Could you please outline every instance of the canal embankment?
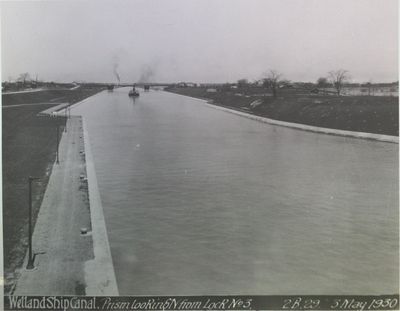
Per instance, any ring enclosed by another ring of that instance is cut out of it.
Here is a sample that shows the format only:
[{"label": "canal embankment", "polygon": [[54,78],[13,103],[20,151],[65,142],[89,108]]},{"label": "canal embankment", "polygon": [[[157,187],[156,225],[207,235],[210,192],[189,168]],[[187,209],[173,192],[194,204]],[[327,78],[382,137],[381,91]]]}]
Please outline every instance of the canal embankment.
[{"label": "canal embankment", "polygon": [[3,221],[4,279],[5,293],[9,293],[14,285],[18,270],[22,266],[28,243],[28,177],[32,176],[40,179],[34,183],[32,197],[33,205],[32,209],[33,225],[35,223],[44,195],[56,156],[57,128],[59,126],[59,138],[65,126],[65,118],[38,117],[37,114],[47,108],[55,107],[57,104],[48,103],[39,105],[33,105],[29,103],[25,106],[5,106],[7,102],[3,96],[2,123],[2,153],[3,199],[2,203]]},{"label": "canal embankment", "polygon": [[211,104],[207,102],[206,105],[209,107],[227,112],[254,120],[269,124],[287,127],[307,131],[331,135],[335,135],[349,137],[367,139],[393,143],[398,143],[400,139],[396,136],[386,135],[352,131],[333,129],[307,125],[303,124],[281,121],[275,120],[268,118],[262,117],[233,109]]},{"label": "canal embankment", "polygon": [[[44,92],[36,92],[29,94],[29,98],[16,99],[17,94],[13,94],[13,100],[9,101],[11,95],[3,96],[3,201],[5,285],[5,294],[73,294],[79,295],[86,294],[86,287],[90,288],[84,262],[97,262],[93,245],[92,223],[89,199],[90,188],[88,184],[85,159],[85,145],[81,117],[74,116],[66,121],[64,110],[58,114],[58,118],[49,117],[59,110],[68,106],[80,99],[77,106],[91,95],[98,93],[100,89],[95,90],[79,90],[67,92],[70,96],[65,102],[60,104],[61,98],[42,103]],[[25,271],[27,261],[26,254],[28,238],[27,176],[40,177],[33,184],[33,222],[35,229],[33,238],[35,258],[35,270]],[[107,294],[113,295],[118,293],[114,276],[111,281],[107,279],[103,284],[106,290],[98,290],[102,285],[97,286],[97,291],[91,290],[91,294]],[[57,132],[59,136],[59,164],[56,163],[56,144]],[[89,233],[81,236],[81,229]],[[96,283],[100,278],[92,278]],[[99,270],[94,271],[101,275]]]},{"label": "canal embankment", "polygon": [[84,158],[84,144],[82,134],[82,120],[78,117],[71,117],[67,122],[67,132],[64,132],[59,145],[59,161],[54,163],[37,219],[33,234],[33,250],[35,257],[33,270],[25,269],[28,259],[26,258],[13,295],[85,295],[84,262],[93,258],[93,244],[91,236],[81,234],[82,227],[90,233],[91,227],[90,213],[86,180],[86,170]]},{"label": "canal embankment", "polygon": [[[376,134],[381,135],[398,136],[398,112],[398,97],[390,96],[341,96],[313,94],[306,90],[298,89],[281,89],[275,99],[269,89],[250,88],[231,90],[202,88],[204,87],[192,87],[180,88],[166,88],[166,91],[178,94],[206,100],[215,105],[240,111],[248,114],[266,118],[273,120],[335,130]],[[300,128],[298,125],[293,127]]]},{"label": "canal embankment", "polygon": [[[21,269],[19,278],[13,295],[118,295],[117,285],[112,262],[102,208],[90,147],[88,133],[84,130],[83,119],[79,116],[73,116],[67,120],[66,129],[59,144],[59,157],[53,165],[52,171],[40,209],[33,236],[33,247],[35,254],[34,270]],[[28,264],[28,253],[23,266]],[[52,114],[55,112],[49,109],[48,113]],[[62,111],[57,114],[63,115]]]},{"label": "canal embankment", "polygon": [[93,252],[94,258],[85,263],[85,273],[86,295],[118,295],[118,290],[107,233],[102,204],[98,187],[95,167],[90,145],[89,136],[83,119],[83,124],[84,146],[89,199],[91,221]]},{"label": "canal embankment", "polygon": [[[328,124],[324,123],[315,123],[326,126],[320,126],[310,125],[306,123],[298,122],[289,122],[278,119],[269,118],[265,116],[267,114],[261,114],[244,106],[224,105],[211,99],[178,93],[175,89],[173,92],[183,96],[187,96],[200,101],[207,105],[209,107],[258,121],[265,123],[297,129],[307,131],[324,134],[358,138],[375,140],[380,141],[394,143],[398,143],[399,141],[398,135],[377,134],[377,133],[342,129],[333,127],[328,127]],[[393,115],[388,123],[398,124],[398,118],[397,121],[393,121]],[[253,101],[258,101],[261,103],[260,99],[253,99]],[[314,121],[309,123],[314,124]],[[323,118],[321,118],[322,122]]]}]

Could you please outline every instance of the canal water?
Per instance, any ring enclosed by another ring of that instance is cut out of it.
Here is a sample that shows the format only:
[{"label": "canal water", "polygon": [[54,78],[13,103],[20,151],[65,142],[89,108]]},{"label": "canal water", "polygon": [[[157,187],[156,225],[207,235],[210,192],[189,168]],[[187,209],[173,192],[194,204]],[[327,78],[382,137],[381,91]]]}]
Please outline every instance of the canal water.
[{"label": "canal water", "polygon": [[208,107],[198,100],[161,91],[142,92],[135,101],[128,97],[128,88],[98,94],[75,108],[73,114],[83,114],[89,133],[120,295],[153,295],[254,294],[365,294],[398,293],[398,144],[387,143],[319,134],[265,124]]}]

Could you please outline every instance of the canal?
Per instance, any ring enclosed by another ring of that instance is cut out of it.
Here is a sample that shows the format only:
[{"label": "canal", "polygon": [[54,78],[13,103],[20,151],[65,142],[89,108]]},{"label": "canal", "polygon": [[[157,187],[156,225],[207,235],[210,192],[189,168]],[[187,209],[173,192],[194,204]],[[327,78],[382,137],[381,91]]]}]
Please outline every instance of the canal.
[{"label": "canal", "polygon": [[108,92],[102,92],[74,108],[72,113],[84,116],[90,139],[120,295],[152,295],[253,294],[367,294],[398,293],[398,145],[394,144],[306,132],[262,123],[210,108],[198,100],[161,91],[144,92],[134,101],[128,97],[128,88],[123,88]]}]

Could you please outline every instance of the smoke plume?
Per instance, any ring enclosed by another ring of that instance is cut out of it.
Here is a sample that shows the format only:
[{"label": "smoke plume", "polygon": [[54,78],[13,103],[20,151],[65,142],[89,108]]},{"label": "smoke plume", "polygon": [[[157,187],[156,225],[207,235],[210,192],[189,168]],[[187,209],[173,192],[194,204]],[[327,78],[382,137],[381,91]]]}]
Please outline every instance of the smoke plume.
[{"label": "smoke plume", "polygon": [[116,76],[118,83],[119,85],[120,81],[120,77],[118,71],[118,65],[119,67],[118,63],[114,63],[113,71],[115,76]]},{"label": "smoke plume", "polygon": [[148,65],[142,67],[141,74],[140,73],[139,83],[146,83],[151,82],[150,80],[154,77],[155,73],[153,69]]}]

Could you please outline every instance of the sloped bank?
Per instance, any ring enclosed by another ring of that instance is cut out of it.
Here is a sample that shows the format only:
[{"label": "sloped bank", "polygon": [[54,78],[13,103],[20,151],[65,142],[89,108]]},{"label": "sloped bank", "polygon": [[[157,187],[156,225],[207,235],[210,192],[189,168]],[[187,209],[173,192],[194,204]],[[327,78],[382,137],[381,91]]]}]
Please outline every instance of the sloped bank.
[{"label": "sloped bank", "polygon": [[306,90],[298,89],[284,89],[280,90],[277,97],[273,97],[270,90],[257,88],[246,88],[234,90],[214,89],[214,92],[208,92],[208,89],[200,87],[189,87],[185,88],[167,88],[166,91],[178,94],[212,101],[213,104],[273,120],[297,124],[302,124],[310,126],[355,132],[371,133],[380,135],[399,136],[399,120],[398,116],[399,110],[398,97],[390,96],[337,96],[317,94],[313,94]]},{"label": "sloped bank", "polygon": [[254,120],[265,123],[308,131],[325,134],[358,138],[374,140],[393,143],[399,143],[399,137],[397,136],[378,134],[362,132],[343,130],[309,125],[291,122],[282,121],[269,118],[257,115],[247,112],[245,112],[237,108],[224,106],[215,103],[211,100],[204,99],[182,94],[176,93],[178,95],[190,97],[203,103],[207,106],[211,108],[223,111],[234,114]]},{"label": "sloped bank", "polygon": [[234,114],[242,116],[250,119],[259,121],[265,123],[287,127],[307,131],[326,134],[358,138],[374,140],[393,143],[399,143],[399,137],[395,136],[375,134],[371,133],[359,132],[326,128],[301,124],[282,121],[275,120],[251,114],[228,108],[208,103],[206,103],[207,106],[215,109],[225,111]]}]

